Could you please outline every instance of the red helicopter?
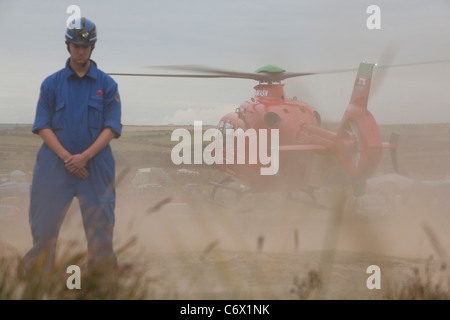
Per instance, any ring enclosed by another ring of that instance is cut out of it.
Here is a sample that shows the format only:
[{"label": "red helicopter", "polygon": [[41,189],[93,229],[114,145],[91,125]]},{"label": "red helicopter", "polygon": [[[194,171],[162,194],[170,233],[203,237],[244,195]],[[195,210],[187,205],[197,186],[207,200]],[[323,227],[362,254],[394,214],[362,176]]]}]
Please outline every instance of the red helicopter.
[{"label": "red helicopter", "polygon": [[[351,178],[355,197],[365,194],[365,182],[376,170],[380,162],[383,149],[390,149],[394,168],[397,172],[396,149],[399,135],[392,133],[389,142],[382,142],[379,128],[373,116],[367,108],[372,75],[375,64],[362,62],[358,67],[351,98],[336,132],[322,128],[320,114],[312,106],[295,98],[290,99],[286,97],[282,81],[289,78],[312,75],[321,73],[300,73],[288,72],[278,67],[270,65],[260,68],[253,73],[231,71],[199,66],[175,66],[162,68],[200,72],[204,74],[172,74],[156,73],[138,74],[110,73],[110,75],[119,75],[167,77],[218,78],[230,78],[251,79],[259,82],[255,87],[254,97],[244,102],[237,108],[220,119],[217,128],[222,140],[214,150],[218,169],[226,174],[226,178],[218,182],[211,182],[214,187],[210,197],[214,198],[217,188],[232,189],[240,193],[278,191],[286,192],[308,190],[308,184],[314,165],[316,154],[332,155]],[[275,151],[278,155],[277,159],[272,157],[272,161],[277,161],[277,167],[272,174],[261,174],[261,168],[268,168],[268,163],[258,158],[256,162],[239,162],[237,158],[243,147],[246,153],[241,153],[248,161],[254,152],[259,152],[263,148],[273,156]],[[251,137],[245,134],[250,131],[256,132],[259,143],[256,147],[244,142]],[[261,145],[260,132],[265,132],[267,138],[274,133],[277,139],[265,139]],[[357,69],[349,69],[322,73],[333,73],[354,71]],[[237,189],[231,186],[233,181],[239,181]],[[231,138],[233,143],[227,144]]]}]

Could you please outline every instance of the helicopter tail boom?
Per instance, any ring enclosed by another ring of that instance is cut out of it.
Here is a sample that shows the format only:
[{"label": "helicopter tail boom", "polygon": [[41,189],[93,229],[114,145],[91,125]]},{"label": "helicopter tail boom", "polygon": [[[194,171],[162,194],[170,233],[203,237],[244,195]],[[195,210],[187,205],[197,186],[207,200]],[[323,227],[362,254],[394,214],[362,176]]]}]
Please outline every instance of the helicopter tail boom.
[{"label": "helicopter tail boom", "polygon": [[373,71],[375,64],[371,63],[360,63],[355,81],[353,90],[349,105],[351,105],[358,108],[367,109],[369,95],[372,77]]},{"label": "helicopter tail boom", "polygon": [[355,195],[360,195],[364,193],[366,179],[373,174],[381,160],[383,145],[379,128],[373,116],[367,108],[374,64],[362,62],[359,66],[354,85],[351,98],[348,106],[341,121],[337,134],[335,147],[336,155],[343,167],[350,175],[354,184],[354,191]]}]

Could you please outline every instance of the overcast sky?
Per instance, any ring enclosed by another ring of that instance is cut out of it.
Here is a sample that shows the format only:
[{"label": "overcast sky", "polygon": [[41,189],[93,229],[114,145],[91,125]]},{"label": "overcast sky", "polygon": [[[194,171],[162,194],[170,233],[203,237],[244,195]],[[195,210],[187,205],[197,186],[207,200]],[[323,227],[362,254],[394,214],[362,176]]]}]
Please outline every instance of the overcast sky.
[{"label": "overcast sky", "polygon": [[[0,88],[0,123],[33,123],[40,84],[45,77],[63,67],[68,55],[64,42],[68,6],[77,4],[82,14],[95,22],[98,30],[98,42],[92,58],[104,72],[151,72],[146,66],[186,64],[200,64],[220,68],[249,72],[268,64],[277,65],[289,71],[324,71],[357,67],[361,61],[395,64],[443,60],[450,59],[450,1],[444,0],[370,0],[318,0],[314,1],[288,0],[230,0],[222,1],[210,0],[88,1],[42,0],[38,1],[0,0]],[[239,104],[253,96],[255,81],[240,79],[188,79],[125,77],[115,76],[122,97],[123,125],[192,124],[195,119],[210,124],[216,124],[222,115],[235,109]],[[416,66],[374,70],[374,89],[371,94],[369,108],[379,123],[417,123],[450,122],[450,61]],[[288,97],[296,96],[314,106],[325,120],[339,121],[349,101],[355,75],[351,72],[340,74],[325,74],[285,80],[285,89]],[[371,5],[379,5],[381,29],[370,30],[365,23],[371,14],[365,11]],[[390,60],[382,61],[385,55],[392,56]]]}]

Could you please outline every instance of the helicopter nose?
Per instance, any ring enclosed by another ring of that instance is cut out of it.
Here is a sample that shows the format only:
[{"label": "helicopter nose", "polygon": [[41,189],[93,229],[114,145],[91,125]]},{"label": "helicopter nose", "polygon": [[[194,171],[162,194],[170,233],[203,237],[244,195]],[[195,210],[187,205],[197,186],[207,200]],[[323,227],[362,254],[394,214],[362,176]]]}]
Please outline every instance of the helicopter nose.
[{"label": "helicopter nose", "polygon": [[280,117],[277,113],[273,112],[267,112],[264,116],[264,121],[268,126],[273,127],[278,127],[281,122],[281,118]]}]

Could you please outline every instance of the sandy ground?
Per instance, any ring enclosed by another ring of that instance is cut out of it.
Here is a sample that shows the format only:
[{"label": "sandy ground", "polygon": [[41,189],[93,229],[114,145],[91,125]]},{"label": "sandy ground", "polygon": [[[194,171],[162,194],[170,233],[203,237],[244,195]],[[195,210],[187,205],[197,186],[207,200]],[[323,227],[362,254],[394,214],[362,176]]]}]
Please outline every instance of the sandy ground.
[{"label": "sandy ground", "polygon": [[[438,282],[445,286],[447,272],[440,271],[440,266],[447,261],[447,250],[450,244],[447,228],[450,216],[438,211],[432,212],[419,208],[406,210],[401,206],[386,208],[386,202],[374,207],[373,203],[376,198],[368,197],[372,203],[363,205],[366,211],[353,204],[346,203],[346,208],[355,208],[351,212],[329,209],[325,207],[316,208],[310,199],[301,194],[294,200],[287,200],[280,194],[258,194],[248,195],[234,208],[224,208],[203,200],[167,204],[157,211],[148,212],[158,201],[124,193],[117,202],[116,243],[119,248],[133,238],[137,239],[131,250],[121,257],[123,263],[138,263],[146,266],[149,276],[155,280],[156,298],[168,299],[382,299],[397,286],[401,286],[412,277],[416,268],[424,272],[427,266],[431,267]],[[23,216],[2,227],[2,238],[23,254],[31,242],[27,220]],[[79,210],[75,200],[61,231],[60,242],[62,247],[67,243],[77,242],[81,246],[85,245]],[[380,266],[382,286],[380,290],[368,290],[366,283],[368,277],[367,268],[372,265]],[[307,289],[300,286],[301,281],[307,281],[311,272],[320,272],[323,286],[309,295]],[[332,190],[322,190],[324,198],[329,201]]]},{"label": "sandy ground", "polygon": [[[447,172],[447,168],[428,166],[422,164],[416,175],[398,175],[390,173],[387,165],[383,165],[374,177],[368,181],[367,194],[357,200],[345,190],[337,186],[324,186],[316,191],[316,204],[305,194],[299,193],[289,200],[281,194],[250,194],[239,201],[227,200],[233,207],[222,207],[207,201],[207,197],[185,198],[181,195],[166,194],[158,197],[141,197],[131,188],[128,177],[118,187],[115,242],[118,248],[134,237],[136,242],[131,251],[120,257],[122,263],[141,263],[147,268],[149,276],[154,279],[155,298],[168,299],[384,299],[411,280],[417,269],[423,278],[428,267],[433,281],[445,289],[448,284],[447,257],[450,246],[448,227],[450,220],[450,189],[442,172]],[[2,221],[0,240],[14,247],[22,255],[32,243],[27,218],[25,214],[9,221]],[[78,241],[84,247],[84,238],[79,211],[75,200],[61,230],[60,243]],[[368,289],[366,282],[371,274],[366,271],[372,264],[380,267],[381,289]],[[400,158],[411,173],[418,158],[408,158],[410,150],[405,146]],[[312,285],[307,285],[317,271],[320,275],[321,287],[308,292]],[[152,212],[148,210],[167,196],[175,196],[173,201]],[[434,149],[430,149],[419,159],[436,163]]]}]

